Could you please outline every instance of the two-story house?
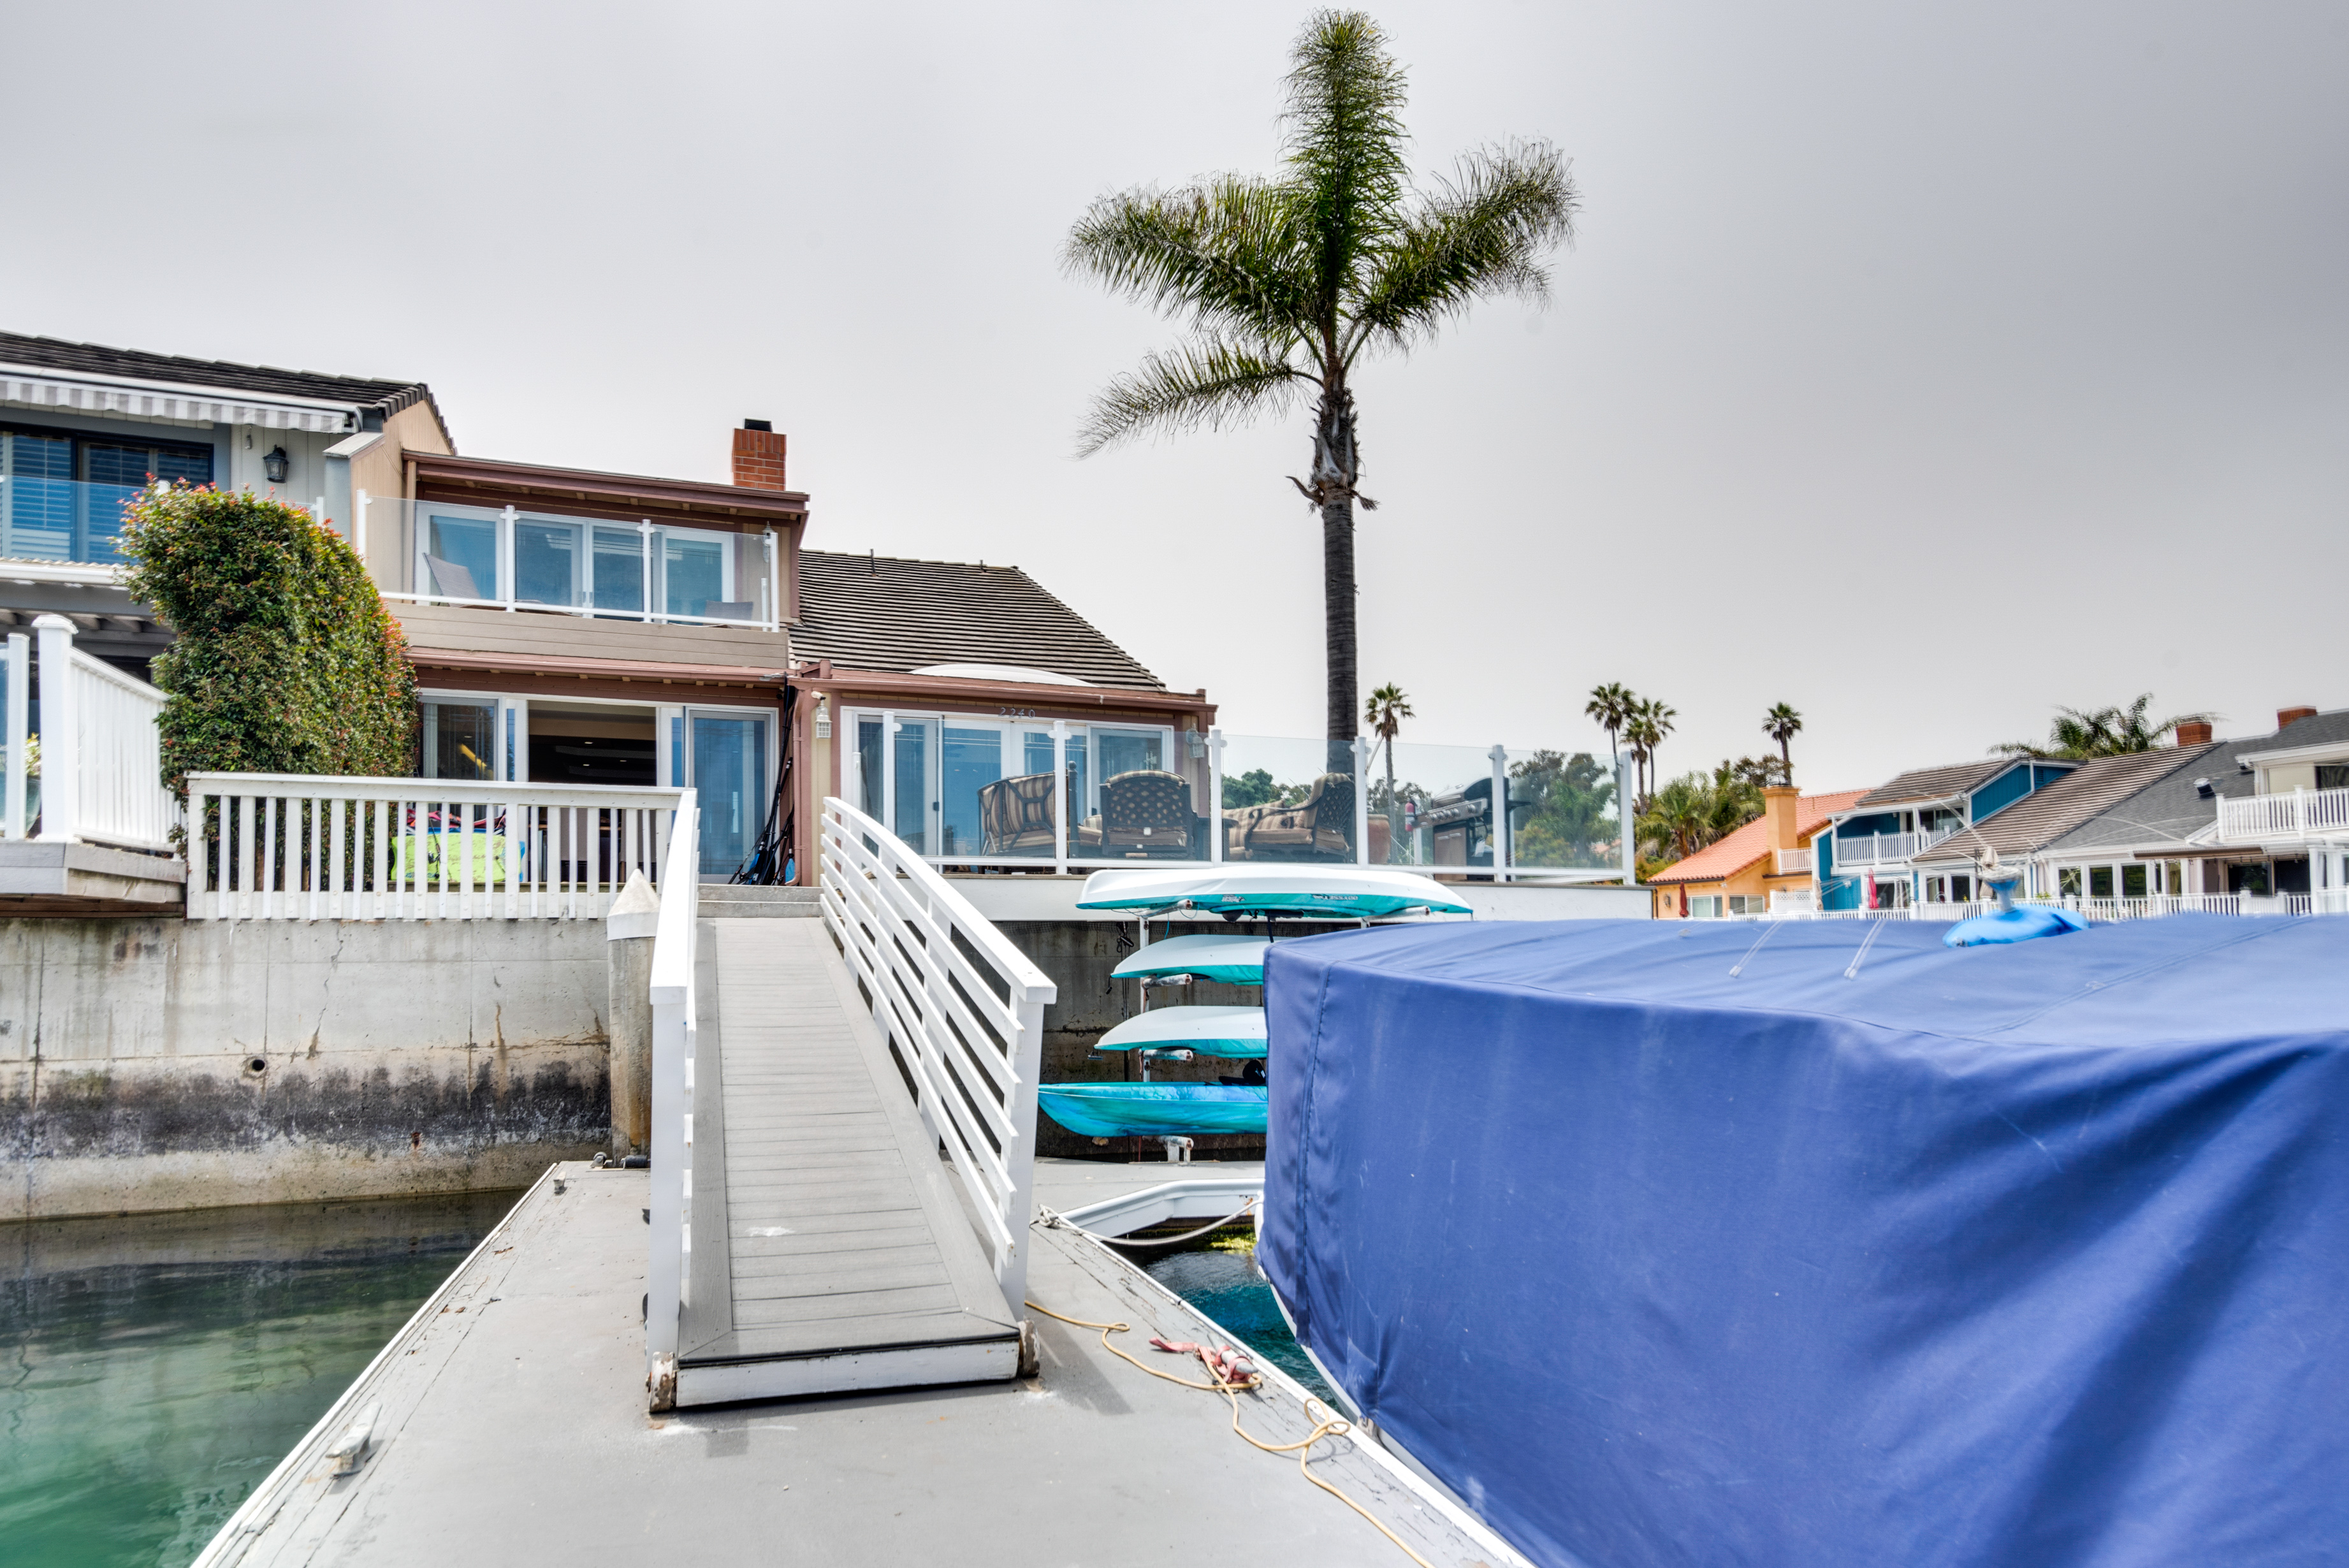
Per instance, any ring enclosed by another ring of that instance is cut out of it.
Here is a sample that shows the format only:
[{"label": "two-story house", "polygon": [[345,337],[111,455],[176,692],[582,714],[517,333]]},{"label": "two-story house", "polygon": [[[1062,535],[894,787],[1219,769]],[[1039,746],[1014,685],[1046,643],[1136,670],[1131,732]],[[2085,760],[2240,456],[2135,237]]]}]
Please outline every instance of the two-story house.
[{"label": "two-story house", "polygon": [[[0,334],[0,617],[12,625],[53,610],[72,614],[89,650],[140,671],[171,634],[120,591],[113,542],[123,501],[150,479],[267,491],[315,511],[354,544],[406,635],[419,689],[419,777],[695,787],[702,794],[702,874],[730,876],[770,831],[795,822],[801,881],[820,795],[843,789],[943,862],[1024,865],[1205,855],[1211,707],[1203,693],[1177,694],[1018,569],[808,552],[809,495],[787,485],[785,435],[753,418],[733,432],[726,482],[574,469],[459,454],[426,384],[287,372]],[[1052,779],[1066,780],[1063,820],[1054,824]]]},{"label": "two-story house", "polygon": [[1908,771],[1865,795],[1835,816],[1832,830],[1816,841],[1819,906],[1827,912],[1899,907],[1920,902],[1963,901],[1974,896],[1967,872],[1938,870],[1928,879],[1919,858],[1952,834],[1982,822],[2063,778],[2075,764],[2011,758],[1991,759]]}]

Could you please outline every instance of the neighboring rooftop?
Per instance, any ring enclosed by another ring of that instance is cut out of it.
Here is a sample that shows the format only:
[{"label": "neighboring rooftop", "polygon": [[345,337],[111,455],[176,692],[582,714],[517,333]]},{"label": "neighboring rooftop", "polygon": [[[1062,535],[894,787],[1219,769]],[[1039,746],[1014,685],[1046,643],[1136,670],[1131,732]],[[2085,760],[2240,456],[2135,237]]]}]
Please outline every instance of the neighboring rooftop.
[{"label": "neighboring rooftop", "polygon": [[361,377],[212,361],[42,337],[0,331],[0,366],[51,371],[105,383],[148,383],[212,391],[235,391],[343,404],[388,417],[420,401],[429,406],[445,436],[448,431],[428,386],[420,381]]},{"label": "neighboring rooftop", "polygon": [[829,659],[838,669],[906,675],[952,665],[1009,665],[1051,673],[1098,686],[1164,691],[1164,682],[1017,567],[802,551],[800,555],[799,616],[791,632],[793,657]]},{"label": "neighboring rooftop", "polygon": [[1946,799],[1966,793],[2012,766],[2019,758],[2003,756],[1976,761],[1910,770],[1864,794],[1855,804],[1864,810]]},{"label": "neighboring rooftop", "polygon": [[2305,748],[2349,743],[2349,709],[2316,713],[2301,717],[2266,737],[2237,738],[2224,743],[2230,758],[2291,751]]},{"label": "neighboring rooftop", "polygon": [[1915,858],[1915,864],[1966,864],[1976,861],[1984,848],[1993,849],[2002,860],[2012,860],[2038,851],[2075,830],[2155,783],[2184,769],[2210,770],[2202,765],[2223,763],[2230,743],[2220,742],[2161,748],[2081,761],[2066,775],[1992,814],[1977,826],[1964,828]]},{"label": "neighboring rooftop", "polygon": [[[1741,872],[1770,853],[1767,816],[1750,821],[1713,844],[1643,880],[1651,883],[1681,883],[1720,881]],[[1868,790],[1854,790],[1796,798],[1796,830],[1798,841],[1806,840],[1827,826],[1833,815],[1857,806]]]}]

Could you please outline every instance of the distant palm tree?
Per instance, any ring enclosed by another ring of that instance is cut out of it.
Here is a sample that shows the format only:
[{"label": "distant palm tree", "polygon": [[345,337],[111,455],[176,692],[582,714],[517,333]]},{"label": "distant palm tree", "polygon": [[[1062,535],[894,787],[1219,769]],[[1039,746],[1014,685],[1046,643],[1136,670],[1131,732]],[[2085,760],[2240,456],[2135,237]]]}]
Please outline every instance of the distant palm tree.
[{"label": "distant palm tree", "polygon": [[1620,683],[1609,683],[1592,688],[1584,714],[1608,732],[1610,742],[1610,762],[1619,763],[1619,754],[1617,749],[1617,736],[1630,718],[1640,700],[1631,691]]},{"label": "distant palm tree", "polygon": [[1390,828],[1389,852],[1391,861],[1401,837],[1399,803],[1397,799],[1393,746],[1402,720],[1415,717],[1406,694],[1394,682],[1375,688],[1366,704],[1365,720],[1380,738],[1384,752],[1386,782],[1386,810]]},{"label": "distant palm tree", "polygon": [[2149,692],[2137,696],[2127,707],[2109,707],[2089,712],[2061,707],[2045,746],[2023,742],[2000,744],[1991,748],[1993,754],[2055,759],[2077,760],[2150,751],[2180,723],[2214,722],[2219,716],[2207,713],[2184,714],[2149,722],[2146,717],[2153,695]]},{"label": "distant palm tree", "polygon": [[1788,704],[1781,702],[1775,705],[1766,712],[1763,730],[1780,746],[1787,783],[1793,782],[1789,745],[1792,735],[1800,732],[1804,727],[1802,716]]},{"label": "distant palm tree", "polygon": [[1098,200],[1072,229],[1064,254],[1068,267],[1187,324],[1192,340],[1145,359],[1100,394],[1079,443],[1086,456],[1144,432],[1221,428],[1315,396],[1316,418],[1308,479],[1291,480],[1320,515],[1324,552],[1328,733],[1333,756],[1356,735],[1357,652],[1353,514],[1361,468],[1350,376],[1365,353],[1402,353],[1426,342],[1481,298],[1546,298],[1546,253],[1570,237],[1578,199],[1564,160],[1546,143],[1526,142],[1469,153],[1429,191],[1414,190],[1405,156],[1405,77],[1375,23],[1360,12],[1320,11],[1310,17],[1293,49],[1283,122],[1285,170],[1276,178],[1223,173],[1172,192],[1144,187]]},{"label": "distant palm tree", "polygon": [[1656,753],[1662,740],[1672,732],[1677,710],[1657,699],[1643,699],[1638,702],[1624,728],[1625,738],[1632,743],[1634,759],[1639,768],[1640,810],[1645,810],[1651,797],[1650,782],[1661,777],[1654,768]]}]

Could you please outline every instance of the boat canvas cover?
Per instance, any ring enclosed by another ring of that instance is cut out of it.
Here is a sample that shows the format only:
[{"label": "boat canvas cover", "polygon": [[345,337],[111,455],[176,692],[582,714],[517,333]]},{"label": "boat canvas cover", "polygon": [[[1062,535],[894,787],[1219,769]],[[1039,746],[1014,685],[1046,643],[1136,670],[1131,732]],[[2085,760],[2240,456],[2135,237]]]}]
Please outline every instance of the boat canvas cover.
[{"label": "boat canvas cover", "polygon": [[1267,1126],[1267,1091],[1265,1087],[1175,1083],[1069,1083],[1039,1085],[1039,1100],[1045,1112],[1068,1130],[1088,1137],[1153,1136],[1217,1133],[1263,1133]]},{"label": "boat canvas cover", "polygon": [[1281,942],[1268,958],[1269,1130],[1260,1262],[1312,1353],[1360,1409],[1541,1564],[2301,1564],[2349,1559],[2349,919],[2179,915],[2016,944],[1945,948],[1940,923],[1599,922],[1383,927]]},{"label": "boat canvas cover", "polygon": [[1188,975],[1202,979],[1245,985],[1262,985],[1262,956],[1271,944],[1267,937],[1216,934],[1178,936],[1148,944],[1122,960],[1111,972],[1113,979]]},{"label": "boat canvas cover", "polygon": [[1099,871],[1089,876],[1077,907],[1102,910],[1160,910],[1187,904],[1204,911],[1295,913],[1340,919],[1376,919],[1422,908],[1435,913],[1465,914],[1473,912],[1455,892],[1422,874],[1382,868],[1272,864],[1206,868]]},{"label": "boat canvas cover", "polygon": [[1099,1051],[1185,1048],[1228,1058],[1262,1057],[1267,1054],[1265,1016],[1262,1007],[1198,1005],[1158,1008],[1124,1020],[1105,1032],[1094,1045]]}]

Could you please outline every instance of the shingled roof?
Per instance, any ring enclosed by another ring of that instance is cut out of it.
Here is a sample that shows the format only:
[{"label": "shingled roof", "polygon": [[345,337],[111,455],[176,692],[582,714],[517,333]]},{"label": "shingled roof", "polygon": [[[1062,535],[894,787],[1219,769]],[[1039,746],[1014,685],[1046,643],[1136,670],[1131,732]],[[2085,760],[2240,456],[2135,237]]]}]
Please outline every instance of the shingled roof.
[{"label": "shingled roof", "polygon": [[1164,683],[1081,616],[1016,567],[802,551],[799,559],[799,617],[791,633],[794,658],[825,658],[843,670],[905,674],[950,663],[988,664],[1042,669],[1102,686],[1164,691]]},{"label": "shingled roof", "polygon": [[2071,773],[1991,815],[1976,826],[1961,830],[1916,858],[1915,864],[1963,864],[1978,860],[1983,848],[1994,849],[2002,861],[2013,861],[2036,852],[2159,779],[2198,763],[2221,748],[2222,742],[2179,748],[2166,748],[2083,761]]},{"label": "shingled roof", "polygon": [[1982,760],[1911,770],[1868,792],[1857,804],[1860,810],[1943,799],[1969,791],[2013,765],[2016,758],[1998,757]]},{"label": "shingled roof", "polygon": [[346,403],[363,409],[379,409],[386,418],[420,401],[431,406],[436,422],[441,418],[428,386],[419,381],[360,377],[205,360],[28,335],[0,331],[0,364],[129,380],[147,380],[168,385],[293,397]]}]

